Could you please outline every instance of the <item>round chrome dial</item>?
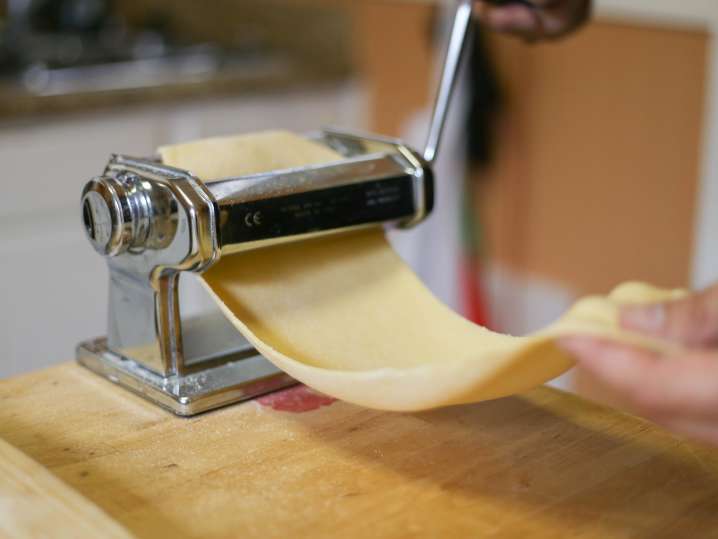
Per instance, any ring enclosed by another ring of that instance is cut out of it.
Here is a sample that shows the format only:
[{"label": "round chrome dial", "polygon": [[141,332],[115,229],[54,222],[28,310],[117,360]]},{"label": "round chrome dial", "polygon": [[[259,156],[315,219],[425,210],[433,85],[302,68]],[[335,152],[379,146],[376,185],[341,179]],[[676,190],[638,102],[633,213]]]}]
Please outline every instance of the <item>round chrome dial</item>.
[{"label": "round chrome dial", "polygon": [[82,192],[82,216],[85,232],[95,250],[105,256],[116,256],[130,249],[141,247],[147,236],[149,225],[149,206],[146,194],[141,186],[141,182],[136,177],[128,176],[119,177],[102,176],[89,181]]}]

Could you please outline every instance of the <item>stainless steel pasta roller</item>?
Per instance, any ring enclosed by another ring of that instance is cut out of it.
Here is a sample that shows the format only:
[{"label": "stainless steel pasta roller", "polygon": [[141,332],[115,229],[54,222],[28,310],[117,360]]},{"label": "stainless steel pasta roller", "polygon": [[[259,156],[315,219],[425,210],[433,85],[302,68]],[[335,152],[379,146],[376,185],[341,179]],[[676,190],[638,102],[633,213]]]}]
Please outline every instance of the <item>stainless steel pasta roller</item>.
[{"label": "stainless steel pasta roller", "polygon": [[309,133],[307,137],[336,151],[342,159],[328,164],[208,181],[154,159],[141,159],[113,154],[103,173],[85,186],[82,196],[82,218],[86,234],[96,251],[107,258],[110,276],[108,327],[107,336],[78,344],[77,359],[83,366],[182,416],[195,414],[289,385],[294,381],[259,355],[219,313],[193,318],[182,317],[178,291],[179,277],[186,272],[202,272],[224,256],[246,249],[362,227],[379,226],[412,227],[428,216],[433,204],[433,165],[471,23],[472,2],[463,0],[458,5],[426,147],[421,154],[398,140],[330,129]]}]

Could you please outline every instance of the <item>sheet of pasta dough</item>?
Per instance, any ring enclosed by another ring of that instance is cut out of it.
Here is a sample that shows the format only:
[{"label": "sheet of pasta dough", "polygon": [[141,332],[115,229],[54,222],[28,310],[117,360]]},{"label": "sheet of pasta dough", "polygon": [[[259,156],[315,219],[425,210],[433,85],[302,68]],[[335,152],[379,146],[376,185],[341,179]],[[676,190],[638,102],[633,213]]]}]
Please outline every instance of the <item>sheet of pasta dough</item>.
[{"label": "sheet of pasta dough", "polygon": [[[617,305],[627,302],[647,302],[679,297],[681,291],[664,291],[639,283],[624,284],[607,297],[590,297],[580,300],[561,319],[544,330],[524,338],[495,333],[467,321],[439,302],[391,248],[380,228],[297,242],[226,256],[203,275],[203,281],[227,317],[264,356],[297,379],[318,390],[347,401],[374,408],[409,411],[496,398],[522,392],[549,381],[570,368],[573,362],[554,345],[556,336],[579,333],[601,335],[655,349],[668,345],[618,330]],[[270,132],[253,135],[212,139],[159,149],[166,164],[188,169],[204,180],[335,160],[339,156],[318,144],[287,132]]]}]

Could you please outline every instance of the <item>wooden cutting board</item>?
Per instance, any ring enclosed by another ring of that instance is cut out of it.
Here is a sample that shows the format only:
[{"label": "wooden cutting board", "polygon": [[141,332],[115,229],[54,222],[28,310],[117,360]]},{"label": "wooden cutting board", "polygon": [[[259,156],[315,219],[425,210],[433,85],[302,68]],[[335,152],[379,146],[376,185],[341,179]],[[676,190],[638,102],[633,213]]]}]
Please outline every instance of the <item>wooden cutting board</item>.
[{"label": "wooden cutting board", "polygon": [[71,363],[0,383],[0,437],[40,463],[137,538],[318,537],[556,537],[607,538],[718,537],[718,451],[678,439],[648,423],[545,387],[519,397],[416,414],[383,413],[321,398],[302,387],[190,419],[176,418]]},{"label": "wooden cutting board", "polygon": [[130,539],[130,535],[95,505],[69,487],[45,468],[0,439],[0,536],[4,539],[26,539],[33,538],[74,539],[80,537],[101,537],[109,539]]}]

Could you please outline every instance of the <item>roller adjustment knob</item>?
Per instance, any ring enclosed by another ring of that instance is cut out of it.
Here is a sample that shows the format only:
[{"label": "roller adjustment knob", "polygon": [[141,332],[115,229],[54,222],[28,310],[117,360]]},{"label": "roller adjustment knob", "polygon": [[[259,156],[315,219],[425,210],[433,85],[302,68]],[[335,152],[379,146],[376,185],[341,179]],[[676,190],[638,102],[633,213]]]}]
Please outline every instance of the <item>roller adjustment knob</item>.
[{"label": "roller adjustment knob", "polygon": [[149,206],[146,193],[142,191],[140,180],[131,176],[119,177],[100,176],[87,183],[82,192],[82,219],[85,232],[91,244],[96,251],[104,256],[113,257],[131,250],[140,250],[149,230]]}]

